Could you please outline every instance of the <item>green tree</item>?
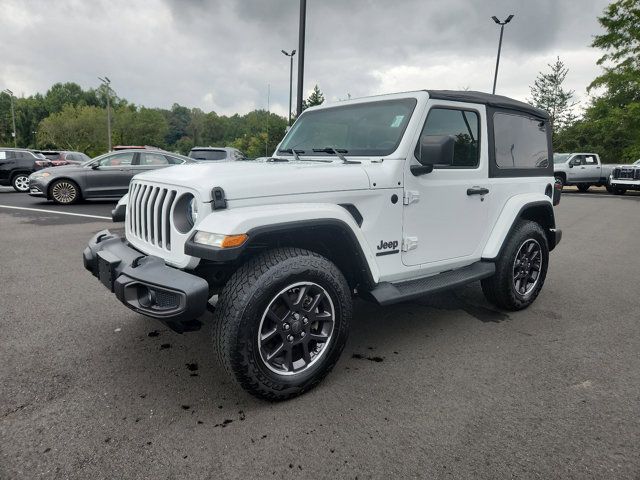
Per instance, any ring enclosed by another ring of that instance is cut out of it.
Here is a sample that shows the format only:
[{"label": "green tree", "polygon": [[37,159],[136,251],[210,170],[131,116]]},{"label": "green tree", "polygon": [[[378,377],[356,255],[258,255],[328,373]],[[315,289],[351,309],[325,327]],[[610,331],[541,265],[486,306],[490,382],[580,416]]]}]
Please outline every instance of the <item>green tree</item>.
[{"label": "green tree", "polygon": [[548,64],[549,72],[540,72],[533,85],[534,86],[530,86],[531,96],[530,102],[535,106],[548,112],[554,135],[573,123],[575,120],[573,109],[577,103],[573,101],[574,91],[563,88],[563,84],[569,71],[565,64],[557,57],[556,61],[552,64]]},{"label": "green tree", "polygon": [[316,84],[311,94],[307,99],[303,101],[302,111],[303,111],[310,107],[321,105],[325,100],[324,96],[320,89],[318,85]]},{"label": "green tree", "polygon": [[105,109],[93,106],[75,106],[68,104],[60,112],[52,114],[41,122],[38,131],[38,143],[44,147],[52,147],[60,149],[80,151],[92,156],[105,152],[107,147],[106,122],[107,118]]}]

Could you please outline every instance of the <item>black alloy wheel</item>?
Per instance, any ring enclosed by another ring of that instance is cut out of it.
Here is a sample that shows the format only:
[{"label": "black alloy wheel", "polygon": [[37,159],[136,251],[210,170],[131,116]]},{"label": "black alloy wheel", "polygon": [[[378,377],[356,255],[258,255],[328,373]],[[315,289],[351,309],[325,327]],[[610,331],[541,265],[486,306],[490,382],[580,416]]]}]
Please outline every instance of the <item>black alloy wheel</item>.
[{"label": "black alloy wheel", "polygon": [[311,282],[301,282],[288,286],[276,295],[269,304],[262,317],[259,328],[259,349],[261,358],[267,368],[278,374],[285,375],[297,374],[305,371],[321,358],[333,335],[335,311],[333,303],[326,290],[318,284]]}]

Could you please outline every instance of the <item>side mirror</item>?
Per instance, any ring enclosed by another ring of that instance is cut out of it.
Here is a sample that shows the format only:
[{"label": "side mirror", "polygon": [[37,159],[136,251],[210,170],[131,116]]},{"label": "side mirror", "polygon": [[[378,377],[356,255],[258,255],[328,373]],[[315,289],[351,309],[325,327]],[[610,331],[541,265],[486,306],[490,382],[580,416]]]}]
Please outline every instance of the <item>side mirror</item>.
[{"label": "side mirror", "polygon": [[91,165],[92,170],[99,170],[100,167],[99,164],[95,164]]},{"label": "side mirror", "polygon": [[449,166],[453,165],[455,138],[450,135],[439,136],[431,135],[426,135],[421,138],[419,146],[418,160],[422,166],[411,166],[411,172],[416,176],[431,173],[435,165],[440,165]]}]

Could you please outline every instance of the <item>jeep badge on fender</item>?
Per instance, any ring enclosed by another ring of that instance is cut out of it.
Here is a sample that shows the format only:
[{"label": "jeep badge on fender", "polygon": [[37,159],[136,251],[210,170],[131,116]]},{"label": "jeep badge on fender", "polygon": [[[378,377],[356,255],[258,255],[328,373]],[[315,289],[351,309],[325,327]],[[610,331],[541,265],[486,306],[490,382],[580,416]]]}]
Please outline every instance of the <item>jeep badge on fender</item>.
[{"label": "jeep badge on fender", "polygon": [[251,394],[270,400],[284,400],[303,393],[318,385],[336,363],[348,339],[354,294],[385,306],[480,280],[486,298],[503,310],[520,310],[532,304],[543,288],[552,251],[562,238],[556,226],[553,207],[554,165],[548,114],[527,104],[487,93],[428,90],[345,101],[308,108],[300,115],[271,158],[249,162],[203,163],[170,167],[136,175],[131,182],[125,209],[125,239],[106,230],[95,234],[83,254],[85,266],[128,308],[158,320],[179,333],[199,329],[208,309],[213,311],[213,350],[226,371]]}]

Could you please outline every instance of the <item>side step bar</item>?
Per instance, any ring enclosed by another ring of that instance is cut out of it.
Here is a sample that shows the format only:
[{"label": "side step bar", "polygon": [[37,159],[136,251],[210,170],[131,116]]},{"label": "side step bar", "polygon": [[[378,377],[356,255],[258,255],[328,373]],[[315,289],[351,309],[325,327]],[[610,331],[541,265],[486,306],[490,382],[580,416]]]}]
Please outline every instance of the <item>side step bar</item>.
[{"label": "side step bar", "polygon": [[442,291],[461,286],[492,276],[495,272],[495,264],[491,262],[484,262],[480,261],[469,266],[435,275],[405,282],[397,283],[383,282],[379,284],[369,293],[377,303],[383,306],[414,299],[424,295],[433,294]]}]

